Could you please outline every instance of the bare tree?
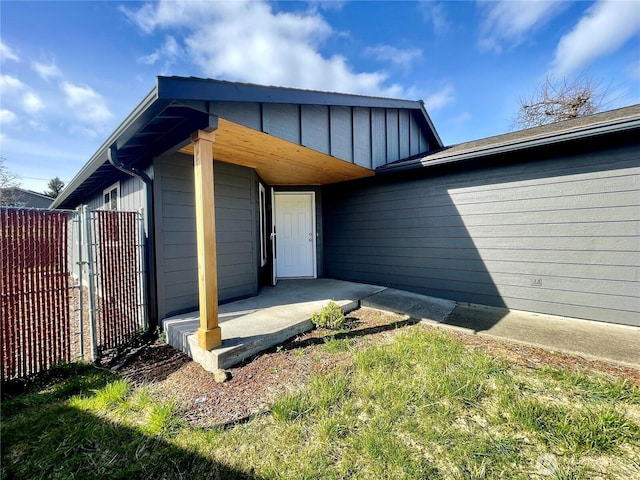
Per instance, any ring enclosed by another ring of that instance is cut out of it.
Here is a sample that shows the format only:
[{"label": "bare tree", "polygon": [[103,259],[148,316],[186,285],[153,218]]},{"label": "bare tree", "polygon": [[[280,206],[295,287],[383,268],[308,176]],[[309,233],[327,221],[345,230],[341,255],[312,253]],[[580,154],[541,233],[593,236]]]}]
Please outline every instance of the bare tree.
[{"label": "bare tree", "polygon": [[608,88],[603,88],[601,82],[594,82],[586,73],[582,73],[571,82],[565,78],[561,81],[555,81],[548,76],[542,85],[537,87],[529,97],[520,99],[520,109],[514,123],[517,128],[530,128],[593,114],[603,110],[608,102]]},{"label": "bare tree", "polygon": [[16,188],[19,186],[18,177],[5,166],[5,158],[0,157],[0,206],[8,206],[13,204],[16,200]]}]

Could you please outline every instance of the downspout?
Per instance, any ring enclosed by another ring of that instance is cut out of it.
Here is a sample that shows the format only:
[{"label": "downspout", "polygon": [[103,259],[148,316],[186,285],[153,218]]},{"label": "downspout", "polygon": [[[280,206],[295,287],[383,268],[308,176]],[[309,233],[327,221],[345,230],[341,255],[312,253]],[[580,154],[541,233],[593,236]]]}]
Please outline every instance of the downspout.
[{"label": "downspout", "polygon": [[155,240],[153,220],[154,216],[153,189],[153,180],[143,171],[131,166],[123,164],[119,159],[117,153],[117,149],[114,143],[108,150],[108,160],[111,165],[118,170],[140,180],[145,184],[146,202],[146,212],[145,225],[147,233],[145,250],[147,273],[146,279],[147,283],[145,303],[147,304],[147,312],[150,330],[158,324],[157,311],[157,284],[155,260]]}]

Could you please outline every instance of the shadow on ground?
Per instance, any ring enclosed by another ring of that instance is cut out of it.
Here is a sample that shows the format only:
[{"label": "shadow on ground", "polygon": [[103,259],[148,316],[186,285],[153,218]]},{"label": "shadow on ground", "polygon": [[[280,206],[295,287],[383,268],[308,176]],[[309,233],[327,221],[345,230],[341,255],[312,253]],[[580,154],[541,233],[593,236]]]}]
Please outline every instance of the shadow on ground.
[{"label": "shadow on ground", "polygon": [[471,330],[476,333],[489,330],[500,322],[508,313],[507,309],[494,307],[490,308],[472,308],[458,306],[440,323],[452,326],[459,327]]},{"label": "shadow on ground", "polygon": [[162,436],[167,435],[166,428],[172,428],[170,423],[159,432],[147,432],[143,430],[152,424],[143,425],[138,429],[122,425],[73,406],[68,401],[74,394],[91,395],[92,390],[104,388],[114,377],[107,372],[96,371],[95,375],[85,375],[87,381],[79,384],[76,378],[70,378],[49,387],[32,389],[23,395],[3,399],[2,412],[1,478],[24,479],[43,478],[127,479],[189,478],[208,479],[235,479],[260,480],[252,472],[240,471],[220,463],[201,453],[179,447]]},{"label": "shadow on ground", "polygon": [[[407,326],[419,323],[420,319],[411,318],[397,321],[382,325],[363,328],[357,328],[357,319],[347,318],[346,323],[348,330],[345,331],[341,330],[329,336],[335,340],[357,338],[393,330]],[[281,345],[260,354],[276,351],[288,351],[326,343],[326,335],[321,337],[313,337],[302,340],[290,340]],[[250,362],[252,358],[247,361]],[[241,364],[243,366],[246,362]]]}]

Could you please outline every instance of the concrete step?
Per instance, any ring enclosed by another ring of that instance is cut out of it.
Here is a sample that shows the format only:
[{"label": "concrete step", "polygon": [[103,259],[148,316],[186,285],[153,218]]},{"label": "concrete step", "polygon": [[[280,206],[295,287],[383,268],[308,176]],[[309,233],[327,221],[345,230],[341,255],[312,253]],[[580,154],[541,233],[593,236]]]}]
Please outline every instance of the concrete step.
[{"label": "concrete step", "polygon": [[221,306],[219,316],[222,338],[222,345],[209,351],[203,349],[198,346],[196,332],[199,326],[199,312],[193,312],[168,318],[163,321],[163,327],[167,335],[168,343],[187,354],[209,371],[228,368],[241,362],[254,355],[270,348],[313,328],[311,317],[330,301],[337,303],[346,313],[359,307],[361,299],[383,291],[384,287],[352,283],[328,279],[315,279],[313,280],[288,280],[279,282],[278,286],[265,289],[258,296]]}]

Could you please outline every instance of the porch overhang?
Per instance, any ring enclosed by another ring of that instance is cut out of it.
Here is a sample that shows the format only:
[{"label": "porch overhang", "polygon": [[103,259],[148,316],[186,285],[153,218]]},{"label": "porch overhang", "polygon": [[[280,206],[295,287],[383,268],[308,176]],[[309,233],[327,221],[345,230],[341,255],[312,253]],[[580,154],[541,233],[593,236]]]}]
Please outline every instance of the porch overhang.
[{"label": "porch overhang", "polygon": [[199,347],[206,351],[221,346],[222,339],[218,316],[217,276],[214,177],[214,161],[222,161],[255,169],[260,177],[270,185],[320,185],[356,179],[374,175],[372,170],[347,162],[308,148],[235,123],[221,118],[214,118],[209,132],[200,130],[193,133],[189,144],[181,148],[179,152],[193,156],[196,199],[196,230],[198,262],[200,321],[197,338]]},{"label": "porch overhang", "polygon": [[[374,175],[374,171],[369,169],[276,137],[244,126],[219,117],[213,148],[213,159],[255,169],[263,181],[272,186],[289,185],[323,185],[362,178]],[[194,143],[190,143],[178,151],[190,155],[194,155]]]},{"label": "porch overhang", "polygon": [[[412,157],[443,145],[421,101],[414,101],[228,82],[219,80],[178,77],[158,77],[156,85],[106,140],[55,200],[51,208],[74,208],[116,180],[120,172],[109,163],[108,152],[114,149],[123,165],[144,170],[159,156],[184,148],[190,154],[189,135],[198,130],[209,131],[213,119],[220,119],[220,140],[214,151],[216,160],[248,166],[255,169],[264,180],[273,185],[321,185],[372,176],[375,168],[399,159]],[[283,125],[277,122],[289,118]],[[282,140],[279,130],[285,135]]]}]

